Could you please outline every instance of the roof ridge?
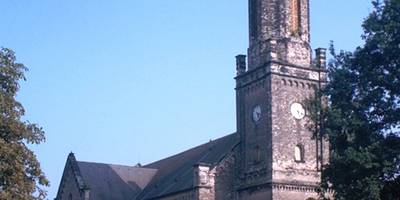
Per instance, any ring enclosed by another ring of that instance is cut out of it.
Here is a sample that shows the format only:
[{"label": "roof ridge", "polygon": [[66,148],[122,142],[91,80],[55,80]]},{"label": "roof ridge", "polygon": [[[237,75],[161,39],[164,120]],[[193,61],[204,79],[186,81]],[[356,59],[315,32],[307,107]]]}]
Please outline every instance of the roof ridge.
[{"label": "roof ridge", "polygon": [[160,162],[176,157],[177,157],[193,150],[199,148],[203,147],[207,145],[213,144],[223,139],[233,135],[237,133],[235,132],[224,136],[210,141],[199,145],[183,151],[179,153],[169,156],[160,160],[155,161],[147,164],[142,167],[146,167],[157,163]]},{"label": "roof ridge", "polygon": [[126,167],[138,169],[153,169],[151,168],[141,167],[135,166],[125,165],[119,164],[105,163],[97,162],[81,161],[78,160],[77,162],[80,163],[90,164],[101,165],[105,165],[119,167]]}]

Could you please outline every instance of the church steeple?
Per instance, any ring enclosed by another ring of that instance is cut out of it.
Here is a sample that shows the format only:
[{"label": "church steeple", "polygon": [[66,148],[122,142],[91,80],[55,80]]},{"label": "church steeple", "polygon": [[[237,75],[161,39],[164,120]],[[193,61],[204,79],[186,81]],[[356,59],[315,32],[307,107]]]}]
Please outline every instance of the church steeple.
[{"label": "church steeple", "polygon": [[309,18],[309,0],[249,0],[249,33],[248,66],[247,68],[244,55],[237,56],[236,96],[237,100],[237,130],[241,141],[239,146],[237,163],[238,175],[237,180],[238,184],[239,200],[258,200],[262,199],[273,200],[301,200],[319,197],[316,191],[321,175],[319,170],[323,159],[329,157],[324,142],[315,140],[308,126],[308,116],[304,100],[314,95],[319,86],[326,80],[325,61],[325,49],[317,49],[315,67],[311,62],[311,56]]},{"label": "church steeple", "polygon": [[277,61],[305,67],[309,67],[311,63],[311,55],[309,25],[309,0],[249,0],[249,43],[250,45],[248,50],[249,60],[249,68],[250,70],[261,66],[271,61]]}]

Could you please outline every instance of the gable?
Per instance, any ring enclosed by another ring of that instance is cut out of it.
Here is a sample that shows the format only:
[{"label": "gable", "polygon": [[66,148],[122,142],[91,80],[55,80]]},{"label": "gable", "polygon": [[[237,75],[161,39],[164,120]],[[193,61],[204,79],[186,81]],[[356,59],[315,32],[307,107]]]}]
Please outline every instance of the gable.
[{"label": "gable", "polygon": [[84,182],[80,174],[80,173],[75,157],[72,153],[70,153],[67,159],[66,165],[65,165],[63,173],[59,187],[57,195],[56,200],[68,200],[73,199],[75,200],[84,199],[85,195],[87,195],[88,188],[86,184]]},{"label": "gable", "polygon": [[116,200],[131,200],[141,192],[153,178],[157,171],[156,169],[148,169],[144,168],[127,166],[96,163],[76,161],[75,156],[71,153],[68,157],[64,170],[62,178],[57,195],[56,200],[68,200],[72,199],[77,200],[107,200],[111,199]]}]

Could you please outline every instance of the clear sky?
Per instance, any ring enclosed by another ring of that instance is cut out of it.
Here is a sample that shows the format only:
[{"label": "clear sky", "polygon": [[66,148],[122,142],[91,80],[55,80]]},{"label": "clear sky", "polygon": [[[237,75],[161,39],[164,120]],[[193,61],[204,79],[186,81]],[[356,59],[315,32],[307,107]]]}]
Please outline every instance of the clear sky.
[{"label": "clear sky", "polygon": [[[55,197],[67,155],[73,150],[78,160],[129,165],[144,164],[157,160],[235,131],[235,95],[234,91],[235,55],[246,52],[248,35],[247,20],[247,0],[59,0],[1,0],[0,46],[11,48],[15,51],[19,62],[23,63],[31,70],[26,74],[28,81],[24,83],[18,97],[27,110],[26,120],[42,125],[46,133],[47,141],[34,149],[51,184],[49,191],[49,200]],[[312,48],[329,47],[329,40],[334,40],[338,49],[352,50],[361,43],[361,22],[371,10],[370,0],[311,0]]]}]

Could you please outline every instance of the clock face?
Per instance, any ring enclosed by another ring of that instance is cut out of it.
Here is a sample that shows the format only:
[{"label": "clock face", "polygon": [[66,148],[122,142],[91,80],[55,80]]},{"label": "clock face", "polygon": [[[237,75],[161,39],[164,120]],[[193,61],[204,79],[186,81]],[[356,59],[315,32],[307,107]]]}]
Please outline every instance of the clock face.
[{"label": "clock face", "polygon": [[299,103],[293,103],[291,106],[291,114],[292,114],[294,118],[299,119],[300,119],[304,118],[306,112],[303,106]]},{"label": "clock face", "polygon": [[254,122],[258,122],[261,118],[261,115],[262,111],[260,105],[256,105],[258,106],[255,106],[253,110],[252,117]]}]

